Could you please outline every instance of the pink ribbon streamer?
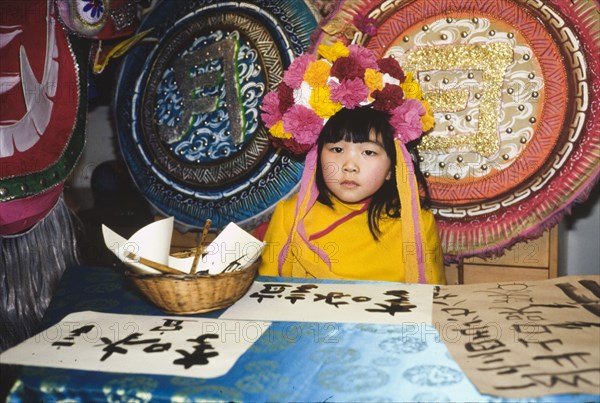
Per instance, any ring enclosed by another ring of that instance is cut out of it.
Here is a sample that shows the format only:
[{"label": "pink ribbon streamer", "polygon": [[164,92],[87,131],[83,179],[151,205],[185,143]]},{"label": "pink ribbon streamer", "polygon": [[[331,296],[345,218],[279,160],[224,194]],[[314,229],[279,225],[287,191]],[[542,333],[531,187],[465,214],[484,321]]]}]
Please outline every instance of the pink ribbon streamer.
[{"label": "pink ribbon streamer", "polygon": [[[407,178],[410,188],[411,196],[411,209],[414,232],[415,240],[415,245],[417,256],[418,274],[418,281],[423,284],[427,282],[425,272],[423,247],[422,242],[421,231],[419,223],[419,214],[420,206],[418,189],[416,187],[416,179],[411,156],[403,142],[397,141],[403,157],[407,171]],[[396,177],[396,181],[400,181],[404,179]]]}]

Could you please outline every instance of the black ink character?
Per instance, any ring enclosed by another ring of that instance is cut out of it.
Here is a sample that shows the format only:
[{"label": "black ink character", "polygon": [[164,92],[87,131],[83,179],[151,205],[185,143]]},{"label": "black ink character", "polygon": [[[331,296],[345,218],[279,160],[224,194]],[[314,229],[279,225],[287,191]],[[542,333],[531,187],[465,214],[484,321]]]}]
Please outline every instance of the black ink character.
[{"label": "black ink character", "polygon": [[183,358],[179,358],[173,361],[174,364],[179,365],[183,365],[186,370],[195,365],[205,365],[209,363],[208,359],[219,355],[219,353],[215,351],[210,351],[215,349],[211,344],[207,342],[207,339],[216,339],[220,336],[216,334],[204,334],[194,339],[189,339],[186,341],[195,342],[194,351],[190,353],[184,350],[175,350],[184,357]]},{"label": "black ink character", "polygon": [[182,329],[182,325],[186,320],[173,319],[167,318],[163,318],[164,323],[163,325],[154,327],[149,330],[154,331],[156,331],[161,332],[161,336],[166,331],[178,331]]},{"label": "black ink character", "polygon": [[289,300],[293,304],[298,300],[305,300],[307,294],[309,294],[311,289],[319,288],[317,287],[319,286],[312,284],[303,284],[299,286],[297,286],[295,290],[290,291],[290,296],[286,296],[285,299]]},{"label": "black ink character", "polygon": [[590,312],[600,318],[600,285],[598,282],[591,280],[580,280],[579,283],[593,294],[594,298],[591,298],[579,292],[572,283],[557,283],[556,286],[562,290],[564,294]]},{"label": "black ink character", "polygon": [[512,302],[533,302],[531,295],[531,291],[526,283],[505,283],[497,285],[496,289],[492,288],[475,292],[484,293],[490,298],[497,297],[499,298],[492,301],[495,303],[501,303],[508,304]]},{"label": "black ink character", "polygon": [[349,297],[352,296],[348,294],[344,294],[340,292],[330,292],[326,295],[319,294],[315,294],[314,302],[323,301],[326,303],[326,304],[336,306],[334,307],[339,308],[339,305],[343,305],[348,304],[348,302],[342,301],[335,301],[333,300],[340,299],[345,297]]},{"label": "black ink character", "polygon": [[412,308],[416,308],[416,305],[411,304],[409,298],[409,292],[405,290],[392,290],[384,293],[384,295],[390,295],[398,298],[384,300],[390,304],[377,303],[374,305],[380,306],[382,309],[365,309],[366,311],[370,312],[374,312],[389,313],[392,317],[397,313],[401,313],[412,312]]},{"label": "black ink character", "polygon": [[293,287],[289,284],[277,283],[263,283],[263,289],[250,295],[251,298],[257,298],[259,303],[261,303],[263,299],[273,299],[276,295],[279,299],[285,291],[287,287]]},{"label": "black ink character", "polygon": [[115,342],[111,342],[111,340],[105,337],[101,337],[100,340],[106,345],[102,350],[106,352],[101,359],[101,361],[104,361],[114,353],[123,354],[127,354],[127,349],[119,346],[125,345],[128,346],[130,345],[147,344],[157,343],[160,342],[160,338],[141,340],[137,340],[144,334],[138,333],[133,333],[121,340]]},{"label": "black ink character", "polygon": [[244,255],[229,263],[223,271],[224,272],[231,272],[239,270],[242,265],[242,264],[240,261],[247,255]]},{"label": "black ink character", "polygon": [[[438,286],[434,287],[433,299],[433,303],[436,304],[448,306],[448,302],[444,302],[449,299],[458,297],[458,294],[453,294],[444,290],[445,294],[442,294],[442,288]],[[465,301],[464,300],[462,301],[458,301],[460,302],[453,304],[456,305],[461,303]]]},{"label": "black ink character", "polygon": [[57,346],[58,348],[63,347],[71,347],[75,342],[75,338],[88,333],[94,329],[95,325],[86,325],[79,328],[72,330],[68,336],[61,340],[56,342],[52,342],[52,346]]}]

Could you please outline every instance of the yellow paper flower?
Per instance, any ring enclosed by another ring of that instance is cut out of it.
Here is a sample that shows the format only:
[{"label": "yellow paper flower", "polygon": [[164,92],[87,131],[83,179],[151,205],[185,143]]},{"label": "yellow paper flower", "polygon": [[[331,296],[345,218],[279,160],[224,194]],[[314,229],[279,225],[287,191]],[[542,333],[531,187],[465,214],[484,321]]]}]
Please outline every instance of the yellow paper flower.
[{"label": "yellow paper flower", "polygon": [[332,116],[337,112],[342,109],[342,104],[331,100],[329,87],[325,86],[313,88],[309,101],[309,103],[315,113],[319,116],[323,118],[328,118]]},{"label": "yellow paper flower", "polygon": [[330,72],[331,65],[323,60],[318,60],[308,65],[308,66],[304,75],[304,80],[312,87],[321,87],[326,85]]},{"label": "yellow paper flower", "polygon": [[278,122],[269,129],[269,131],[273,137],[287,139],[291,138],[291,134],[289,133],[285,133],[283,126],[283,122],[284,121],[280,120]]},{"label": "yellow paper flower", "polygon": [[374,90],[383,90],[383,74],[371,68],[366,68],[364,76],[364,80],[371,94]]},{"label": "yellow paper flower", "polygon": [[338,41],[331,45],[319,45],[318,49],[318,53],[323,57],[332,63],[340,57],[345,57],[349,56],[350,52],[348,48],[341,42]]},{"label": "yellow paper flower", "polygon": [[433,128],[435,124],[434,114],[428,101],[424,100],[423,99],[422,103],[425,108],[426,112],[422,117],[421,115],[421,123],[423,127],[423,132],[426,132]]},{"label": "yellow paper flower", "polygon": [[414,98],[419,100],[423,99],[422,92],[418,81],[414,77],[413,72],[407,72],[405,81],[402,83],[400,85],[404,92],[406,98]]}]

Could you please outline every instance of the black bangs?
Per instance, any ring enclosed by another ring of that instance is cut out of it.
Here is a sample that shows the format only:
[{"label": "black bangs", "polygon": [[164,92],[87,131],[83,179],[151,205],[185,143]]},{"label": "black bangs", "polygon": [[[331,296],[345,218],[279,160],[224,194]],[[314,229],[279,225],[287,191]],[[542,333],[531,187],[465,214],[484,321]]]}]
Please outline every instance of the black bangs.
[{"label": "black bangs", "polygon": [[384,112],[375,110],[368,106],[352,109],[353,110],[342,109],[329,119],[323,128],[319,140],[319,146],[325,143],[335,143],[343,140],[348,142],[359,143],[370,141],[370,134],[372,131],[382,135],[384,143],[387,138],[393,142],[394,129],[389,123],[389,115]]}]

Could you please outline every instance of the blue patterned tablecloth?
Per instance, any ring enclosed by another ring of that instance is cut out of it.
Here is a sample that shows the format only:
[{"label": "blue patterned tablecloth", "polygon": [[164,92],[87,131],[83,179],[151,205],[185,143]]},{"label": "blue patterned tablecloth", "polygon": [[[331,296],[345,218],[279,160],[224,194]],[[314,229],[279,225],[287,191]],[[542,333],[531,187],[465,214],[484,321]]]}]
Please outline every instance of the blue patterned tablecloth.
[{"label": "blue patterned tablecloth", "polygon": [[[501,402],[509,400],[480,394],[453,359],[433,326],[409,327],[387,325],[297,322],[274,322],[268,331],[242,356],[225,376],[209,379],[84,371],[37,367],[23,367],[9,397],[10,402],[54,401],[91,402],[103,401],[120,402],[128,401],[143,402],[171,401],[175,402],[202,401],[268,401],[341,402],[345,401],[382,402],[416,401],[423,402]],[[150,315],[166,315],[140,295],[125,278],[122,271],[114,268],[81,266],[67,269],[46,315],[43,328],[53,325],[72,312],[90,310],[102,312]],[[566,402],[599,402],[598,395],[561,395],[527,399],[521,401]],[[289,278],[258,277],[263,281],[296,281]],[[217,318],[223,311],[217,311],[196,316]]]}]

